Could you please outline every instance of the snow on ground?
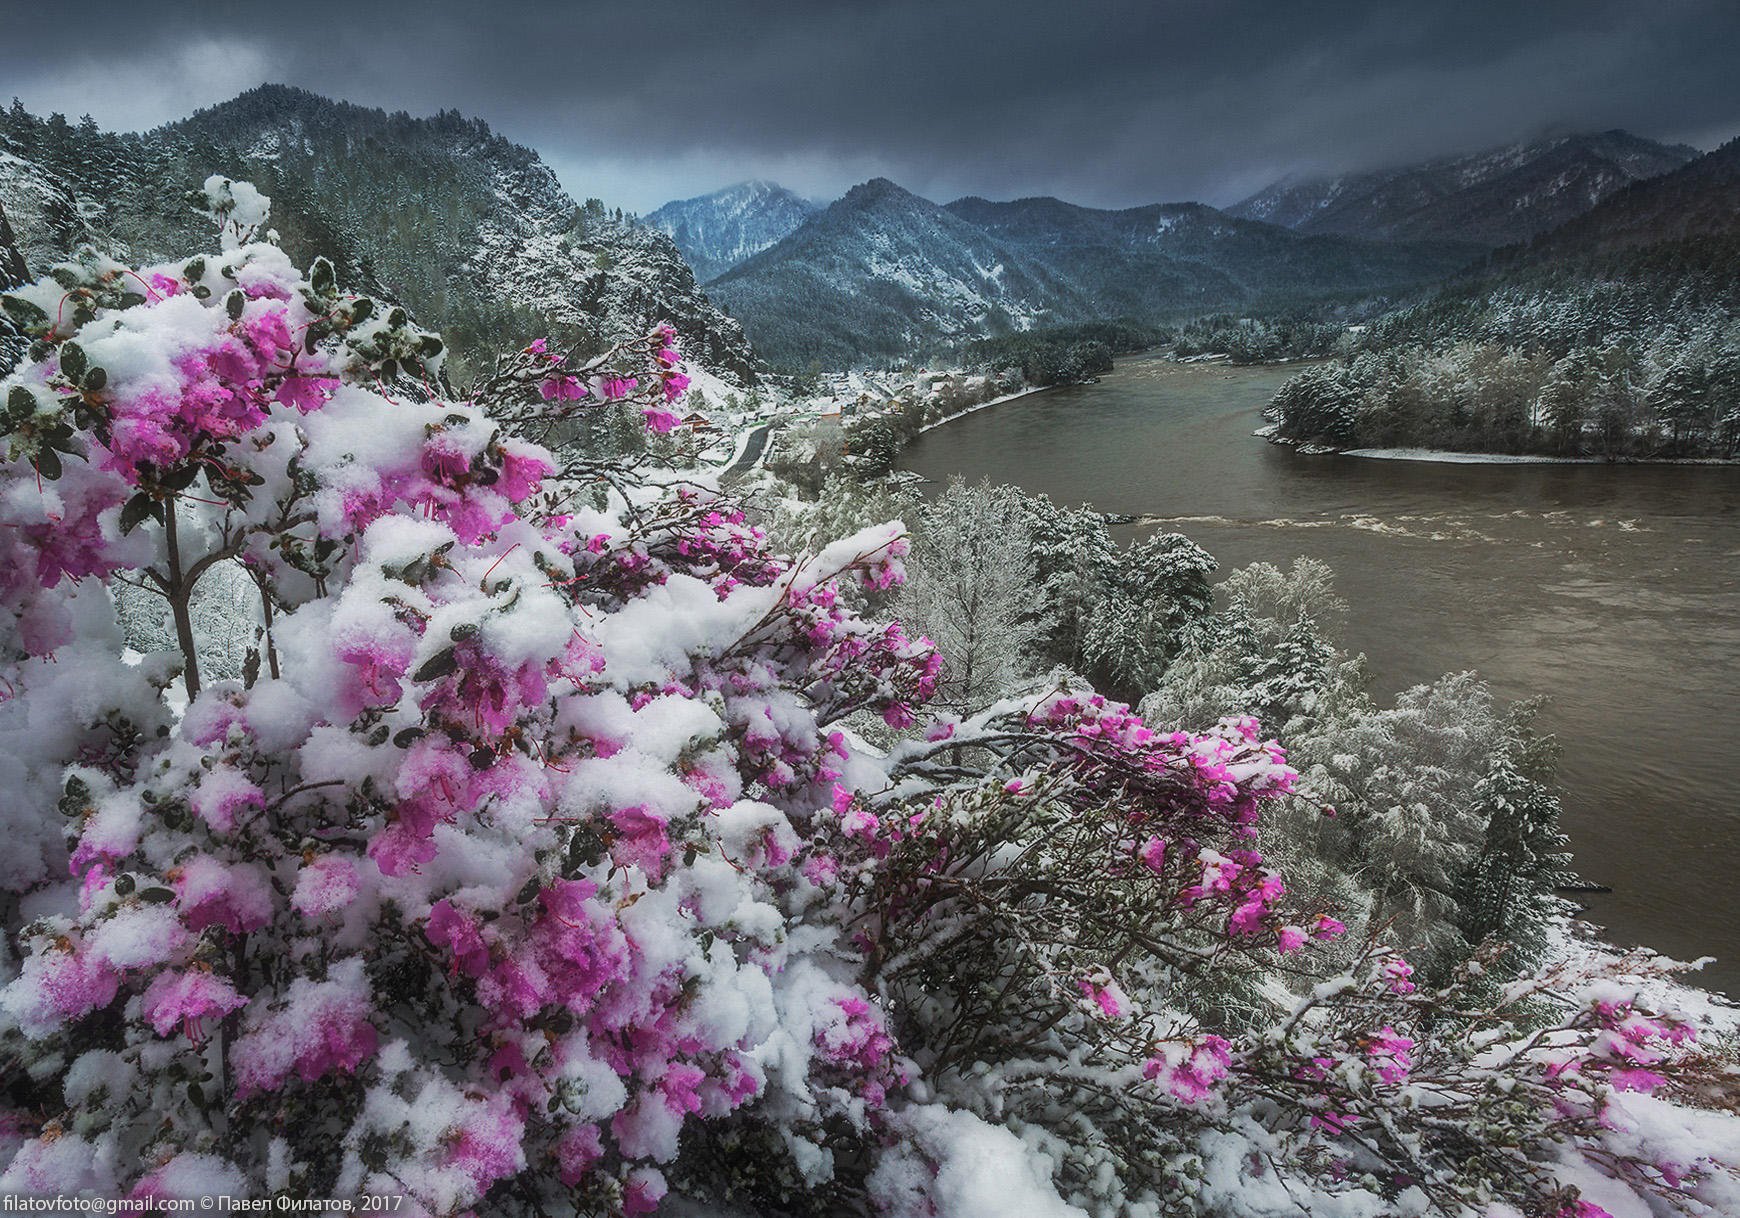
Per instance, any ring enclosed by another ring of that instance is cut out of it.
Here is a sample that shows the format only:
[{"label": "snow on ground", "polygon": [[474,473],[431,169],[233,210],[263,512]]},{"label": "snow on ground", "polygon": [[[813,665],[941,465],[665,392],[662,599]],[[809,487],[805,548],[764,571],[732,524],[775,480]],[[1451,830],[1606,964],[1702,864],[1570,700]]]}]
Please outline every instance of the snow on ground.
[{"label": "snow on ground", "polygon": [[[1427,463],[1505,465],[1565,464],[1594,465],[1611,463],[1600,457],[1562,457],[1528,454],[1479,453],[1411,447],[1342,449],[1315,443],[1294,443],[1276,438],[1277,424],[1270,424],[1253,431],[1252,435],[1295,450],[1304,455],[1336,455],[1377,460],[1408,461]],[[1643,460],[1629,459],[1616,462],[1620,464],[1683,465],[1736,465],[1740,461],[1718,458],[1661,458]]]},{"label": "snow on ground", "polygon": [[921,434],[973,413],[1042,391],[1052,386],[1041,386],[1037,387],[1027,387],[968,408],[920,428]]}]

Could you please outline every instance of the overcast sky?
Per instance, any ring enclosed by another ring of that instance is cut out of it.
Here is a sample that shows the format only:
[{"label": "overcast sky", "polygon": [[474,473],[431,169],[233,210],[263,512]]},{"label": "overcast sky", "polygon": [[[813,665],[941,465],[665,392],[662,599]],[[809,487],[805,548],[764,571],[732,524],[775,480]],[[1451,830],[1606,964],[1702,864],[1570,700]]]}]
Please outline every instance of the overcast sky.
[{"label": "overcast sky", "polygon": [[1102,207],[1187,199],[1229,204],[1283,174],[1384,165],[1555,132],[1617,128],[1708,148],[1740,132],[1740,4],[1732,0],[1290,0],[1258,3],[1241,0],[860,0],[517,3],[513,0],[294,0],[149,0],[69,6],[0,0],[0,97],[15,93],[35,112],[90,113],[105,128],[147,129],[266,81],[292,83],[360,103],[422,114],[453,106],[542,153],[573,192],[639,211],[751,177],[768,177],[820,198],[879,174],[939,201],[970,193],[998,198],[1047,193]]}]

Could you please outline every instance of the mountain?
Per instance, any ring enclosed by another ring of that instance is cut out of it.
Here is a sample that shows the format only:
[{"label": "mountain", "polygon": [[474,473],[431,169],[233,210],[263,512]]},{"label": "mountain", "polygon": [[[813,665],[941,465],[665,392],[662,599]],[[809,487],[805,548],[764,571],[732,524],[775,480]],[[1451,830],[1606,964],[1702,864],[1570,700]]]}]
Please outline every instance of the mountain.
[{"label": "mountain", "polygon": [[1673,171],[1700,154],[1685,145],[1667,145],[1616,130],[1599,133],[1563,136],[1383,170],[1339,176],[1281,180],[1227,210],[1235,216],[1277,224],[1302,232],[1400,240],[1457,240],[1495,247],[1521,241],[1565,223],[1631,183]]},{"label": "mountain", "polygon": [[1740,236],[1740,139],[1735,139],[1667,174],[1636,183],[1609,196],[1594,208],[1516,251],[1504,251],[1517,263],[1536,263],[1636,249],[1664,243],[1700,242]]},{"label": "mountain", "polygon": [[790,235],[823,206],[769,181],[749,181],[693,198],[667,203],[645,217],[648,223],[671,237],[703,284]]},{"label": "mountain", "polygon": [[927,342],[1031,328],[1058,307],[1080,315],[1091,307],[1069,284],[1021,258],[991,236],[939,206],[880,178],[855,187],[783,240],[710,283],[710,290],[745,326],[768,358],[793,366],[849,364],[864,356],[897,356]]},{"label": "mountain", "polygon": [[1277,226],[1240,219],[1200,203],[1156,204],[1121,210],[1091,209],[1044,196],[1001,203],[970,197],[948,204],[946,209],[1073,282],[1098,316],[1154,317],[1184,311],[1258,304],[1266,307],[1308,299],[1384,290],[1436,278],[1467,263],[1471,250],[1451,243],[1405,246],[1332,237],[1302,236]]},{"label": "mountain", "polygon": [[304,266],[318,254],[332,258],[344,281],[406,304],[423,322],[444,330],[457,354],[473,363],[544,332],[599,345],[663,320],[677,327],[686,354],[710,369],[744,380],[755,376],[756,360],[737,323],[710,304],[675,244],[664,234],[593,201],[578,206],[535,153],[450,110],[425,119],[337,102],[300,89],[268,85],[144,135],[115,135],[53,116],[43,121],[16,107],[0,116],[0,195],[32,273],[41,274],[80,241],[93,241],[120,256],[142,261],[172,257],[210,245],[209,223],[183,201],[212,172],[253,181],[273,199],[272,222],[289,254]]},{"label": "mountain", "polygon": [[710,282],[708,291],[741,320],[757,347],[773,361],[800,366],[816,361],[826,365],[905,355],[916,349],[1051,325],[1115,317],[1140,319],[1390,289],[1435,279],[1463,264],[1474,250],[1463,245],[1403,246],[1296,234],[1276,226],[1235,219],[1201,204],[1168,204],[1106,212],[1043,197],[1001,204],[970,197],[941,207],[880,178],[854,189],[781,241]]}]

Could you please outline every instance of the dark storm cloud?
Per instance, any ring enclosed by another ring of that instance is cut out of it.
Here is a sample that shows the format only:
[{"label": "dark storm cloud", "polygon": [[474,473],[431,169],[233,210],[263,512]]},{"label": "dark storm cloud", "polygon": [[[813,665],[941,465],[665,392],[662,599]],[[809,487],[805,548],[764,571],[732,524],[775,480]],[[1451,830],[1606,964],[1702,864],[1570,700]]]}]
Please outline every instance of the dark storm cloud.
[{"label": "dark storm cloud", "polygon": [[85,4],[78,11],[5,1],[0,83],[35,109],[90,114],[107,127],[146,128],[270,79],[417,114],[454,106],[539,149],[576,192],[638,209],[756,175],[822,195],[880,173],[929,196],[1055,194],[1103,206],[1195,197],[1226,204],[1285,172],[1356,168],[1464,150],[1553,131],[1616,128],[1707,145],[1740,131],[1740,94],[1732,64],[1740,38],[1740,6],[1725,0],[1482,0],[1268,3],[1106,0],[1056,4],[879,0],[833,3],[395,3],[273,2]]}]

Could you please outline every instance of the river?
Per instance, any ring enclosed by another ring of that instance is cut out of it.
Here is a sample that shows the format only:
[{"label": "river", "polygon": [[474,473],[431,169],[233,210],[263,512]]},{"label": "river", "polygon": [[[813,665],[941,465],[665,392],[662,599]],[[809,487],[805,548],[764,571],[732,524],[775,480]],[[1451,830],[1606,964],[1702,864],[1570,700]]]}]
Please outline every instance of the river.
[{"label": "river", "polygon": [[1053,389],[970,415],[921,435],[907,450],[902,464],[932,480],[990,477],[1066,503],[1155,518],[1159,527],[1188,534],[1230,568],[1260,560],[1283,564],[1302,554],[1330,562],[1349,610],[1340,641],[1369,658],[1375,693],[1383,697],[1446,672],[1475,668],[1503,698],[1550,697],[1538,723],[1561,742],[1565,823],[1581,874],[1615,891],[1585,900],[1615,942],[1644,943],[1680,958],[1716,955],[1701,983],[1740,995],[1740,468],[1706,466],[1504,465],[1442,464],[1302,455],[1253,437],[1263,406],[1292,370],[1133,359],[1095,384]]}]

